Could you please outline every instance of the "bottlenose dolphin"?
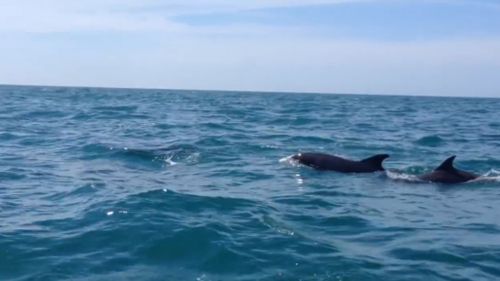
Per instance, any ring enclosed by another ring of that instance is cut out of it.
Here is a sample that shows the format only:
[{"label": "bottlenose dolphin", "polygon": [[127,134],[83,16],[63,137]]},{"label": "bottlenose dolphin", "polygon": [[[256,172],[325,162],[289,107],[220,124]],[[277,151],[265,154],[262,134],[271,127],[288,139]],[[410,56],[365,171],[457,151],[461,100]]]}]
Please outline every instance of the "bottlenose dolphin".
[{"label": "bottlenose dolphin", "polygon": [[360,161],[357,161],[346,159],[336,156],[320,153],[300,153],[292,156],[292,159],[296,160],[300,163],[319,170],[329,170],[346,173],[363,173],[379,171],[383,171],[382,163],[384,159],[388,158],[389,154],[378,154]]},{"label": "bottlenose dolphin", "polygon": [[466,182],[475,179],[479,177],[479,175],[457,169],[453,166],[453,162],[456,156],[452,156],[447,159],[439,166],[433,171],[429,173],[419,176],[419,179],[426,181],[449,184]]}]

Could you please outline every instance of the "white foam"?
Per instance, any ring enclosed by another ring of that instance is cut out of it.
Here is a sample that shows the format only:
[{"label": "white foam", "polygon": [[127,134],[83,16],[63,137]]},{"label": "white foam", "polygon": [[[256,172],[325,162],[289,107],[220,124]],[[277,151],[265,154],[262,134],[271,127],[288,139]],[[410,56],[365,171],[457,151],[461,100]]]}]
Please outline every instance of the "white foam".
[{"label": "white foam", "polygon": [[500,182],[500,171],[495,169],[492,169],[475,179],[468,182]]},{"label": "white foam", "polygon": [[481,176],[484,177],[496,177],[500,176],[500,170],[492,169],[483,175]]},{"label": "white foam", "polygon": [[298,166],[299,164],[298,160],[294,159],[293,160],[293,156],[295,156],[295,154],[293,155],[289,155],[291,156],[284,157],[280,159],[279,160],[280,163],[284,163],[294,166]]},{"label": "white foam", "polygon": [[207,280],[207,276],[204,274],[202,274],[196,278],[196,281],[203,281]]},{"label": "white foam", "polygon": [[[401,171],[391,170],[386,170],[385,172],[388,178],[393,179],[391,180],[410,182],[412,183],[425,182],[417,177],[419,176],[405,173]],[[467,181],[467,183],[486,182],[500,182],[500,171],[493,169],[473,180]]]},{"label": "white foam", "polygon": [[189,163],[194,163],[198,162],[200,157],[200,153],[198,152],[197,152],[190,154],[187,158],[186,156],[186,161]]},{"label": "white foam", "polygon": [[261,220],[262,223],[271,229],[281,234],[282,234],[290,236],[294,236],[295,234],[296,233],[292,229],[281,223],[268,216],[264,216]]},{"label": "white foam", "polygon": [[390,170],[386,170],[385,172],[388,178],[398,181],[413,182],[422,182],[422,180],[420,179],[415,175],[405,173],[401,171]]},{"label": "white foam", "polygon": [[173,155],[168,158],[164,160],[168,165],[172,166],[177,165],[177,162],[176,162],[172,160],[173,156]]}]

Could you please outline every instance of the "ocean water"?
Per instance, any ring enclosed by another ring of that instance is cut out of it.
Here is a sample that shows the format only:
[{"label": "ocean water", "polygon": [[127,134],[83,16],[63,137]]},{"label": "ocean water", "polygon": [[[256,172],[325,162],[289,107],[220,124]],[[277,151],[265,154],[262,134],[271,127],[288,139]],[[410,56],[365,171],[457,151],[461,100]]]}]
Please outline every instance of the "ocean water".
[{"label": "ocean water", "polygon": [[[0,280],[407,280],[500,280],[500,99],[335,95],[193,91],[0,86]],[[308,151],[324,152],[360,159],[380,152],[392,155],[384,163],[389,173],[351,174],[318,171],[286,161],[288,155]],[[457,155],[456,166],[483,175],[482,180],[456,185],[444,185],[412,181],[414,176],[431,170],[450,155]]]}]

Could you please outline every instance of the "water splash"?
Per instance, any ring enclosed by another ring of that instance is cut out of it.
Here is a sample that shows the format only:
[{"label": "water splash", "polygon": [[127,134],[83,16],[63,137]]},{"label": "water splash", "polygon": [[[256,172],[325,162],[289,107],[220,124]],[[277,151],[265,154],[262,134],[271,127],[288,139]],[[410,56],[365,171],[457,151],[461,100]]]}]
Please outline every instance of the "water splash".
[{"label": "water splash", "polygon": [[294,236],[295,232],[292,228],[277,220],[268,215],[264,215],[264,216],[260,218],[261,223],[278,233],[290,236]]},{"label": "water splash", "polygon": [[171,159],[175,156],[173,155],[171,155],[171,156],[167,158],[164,160],[168,165],[173,166],[179,164]]},{"label": "water splash", "polygon": [[500,171],[495,169],[490,169],[489,171],[475,179],[468,182],[500,182]]},{"label": "water splash", "polygon": [[[393,180],[411,183],[422,183],[426,182],[418,177],[418,175],[408,173],[398,170],[393,169],[389,170],[386,170],[385,173],[387,177]],[[482,175],[475,179],[465,182],[468,183],[473,183],[496,182],[500,182],[500,171],[493,169]]]},{"label": "water splash", "polygon": [[133,148],[125,146],[124,147],[99,144],[90,144],[83,147],[82,151],[86,153],[83,159],[118,159],[129,162],[139,163],[141,160],[143,164],[163,164],[165,163],[170,166],[176,165],[180,162],[189,164],[193,164],[198,162],[200,155],[197,147],[189,145],[174,145],[162,148]]},{"label": "water splash", "polygon": [[415,175],[406,173],[403,171],[392,169],[390,170],[386,170],[385,173],[387,177],[393,180],[397,181],[401,181],[405,182],[414,183],[424,182]]},{"label": "water splash", "polygon": [[283,163],[288,164],[295,167],[300,165],[299,161],[293,158],[296,154],[292,154],[294,155],[287,156],[280,159],[279,160],[280,163]]}]

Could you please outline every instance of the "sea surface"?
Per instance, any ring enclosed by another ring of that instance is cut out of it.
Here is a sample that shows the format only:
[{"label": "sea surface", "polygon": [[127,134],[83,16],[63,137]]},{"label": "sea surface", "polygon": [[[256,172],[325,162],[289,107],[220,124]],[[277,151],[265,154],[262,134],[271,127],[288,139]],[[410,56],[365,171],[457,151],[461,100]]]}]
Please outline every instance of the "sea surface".
[{"label": "sea surface", "polygon": [[[500,99],[339,95],[275,93],[44,87],[0,86],[0,280],[318,280],[500,280]],[[293,163],[287,156],[307,151],[331,153],[358,160],[380,152],[392,155],[383,163],[389,171],[369,174],[344,174],[318,171]],[[414,181],[414,176],[432,170],[450,155],[456,155],[456,167],[483,175],[478,181],[456,185],[444,185]]]}]

